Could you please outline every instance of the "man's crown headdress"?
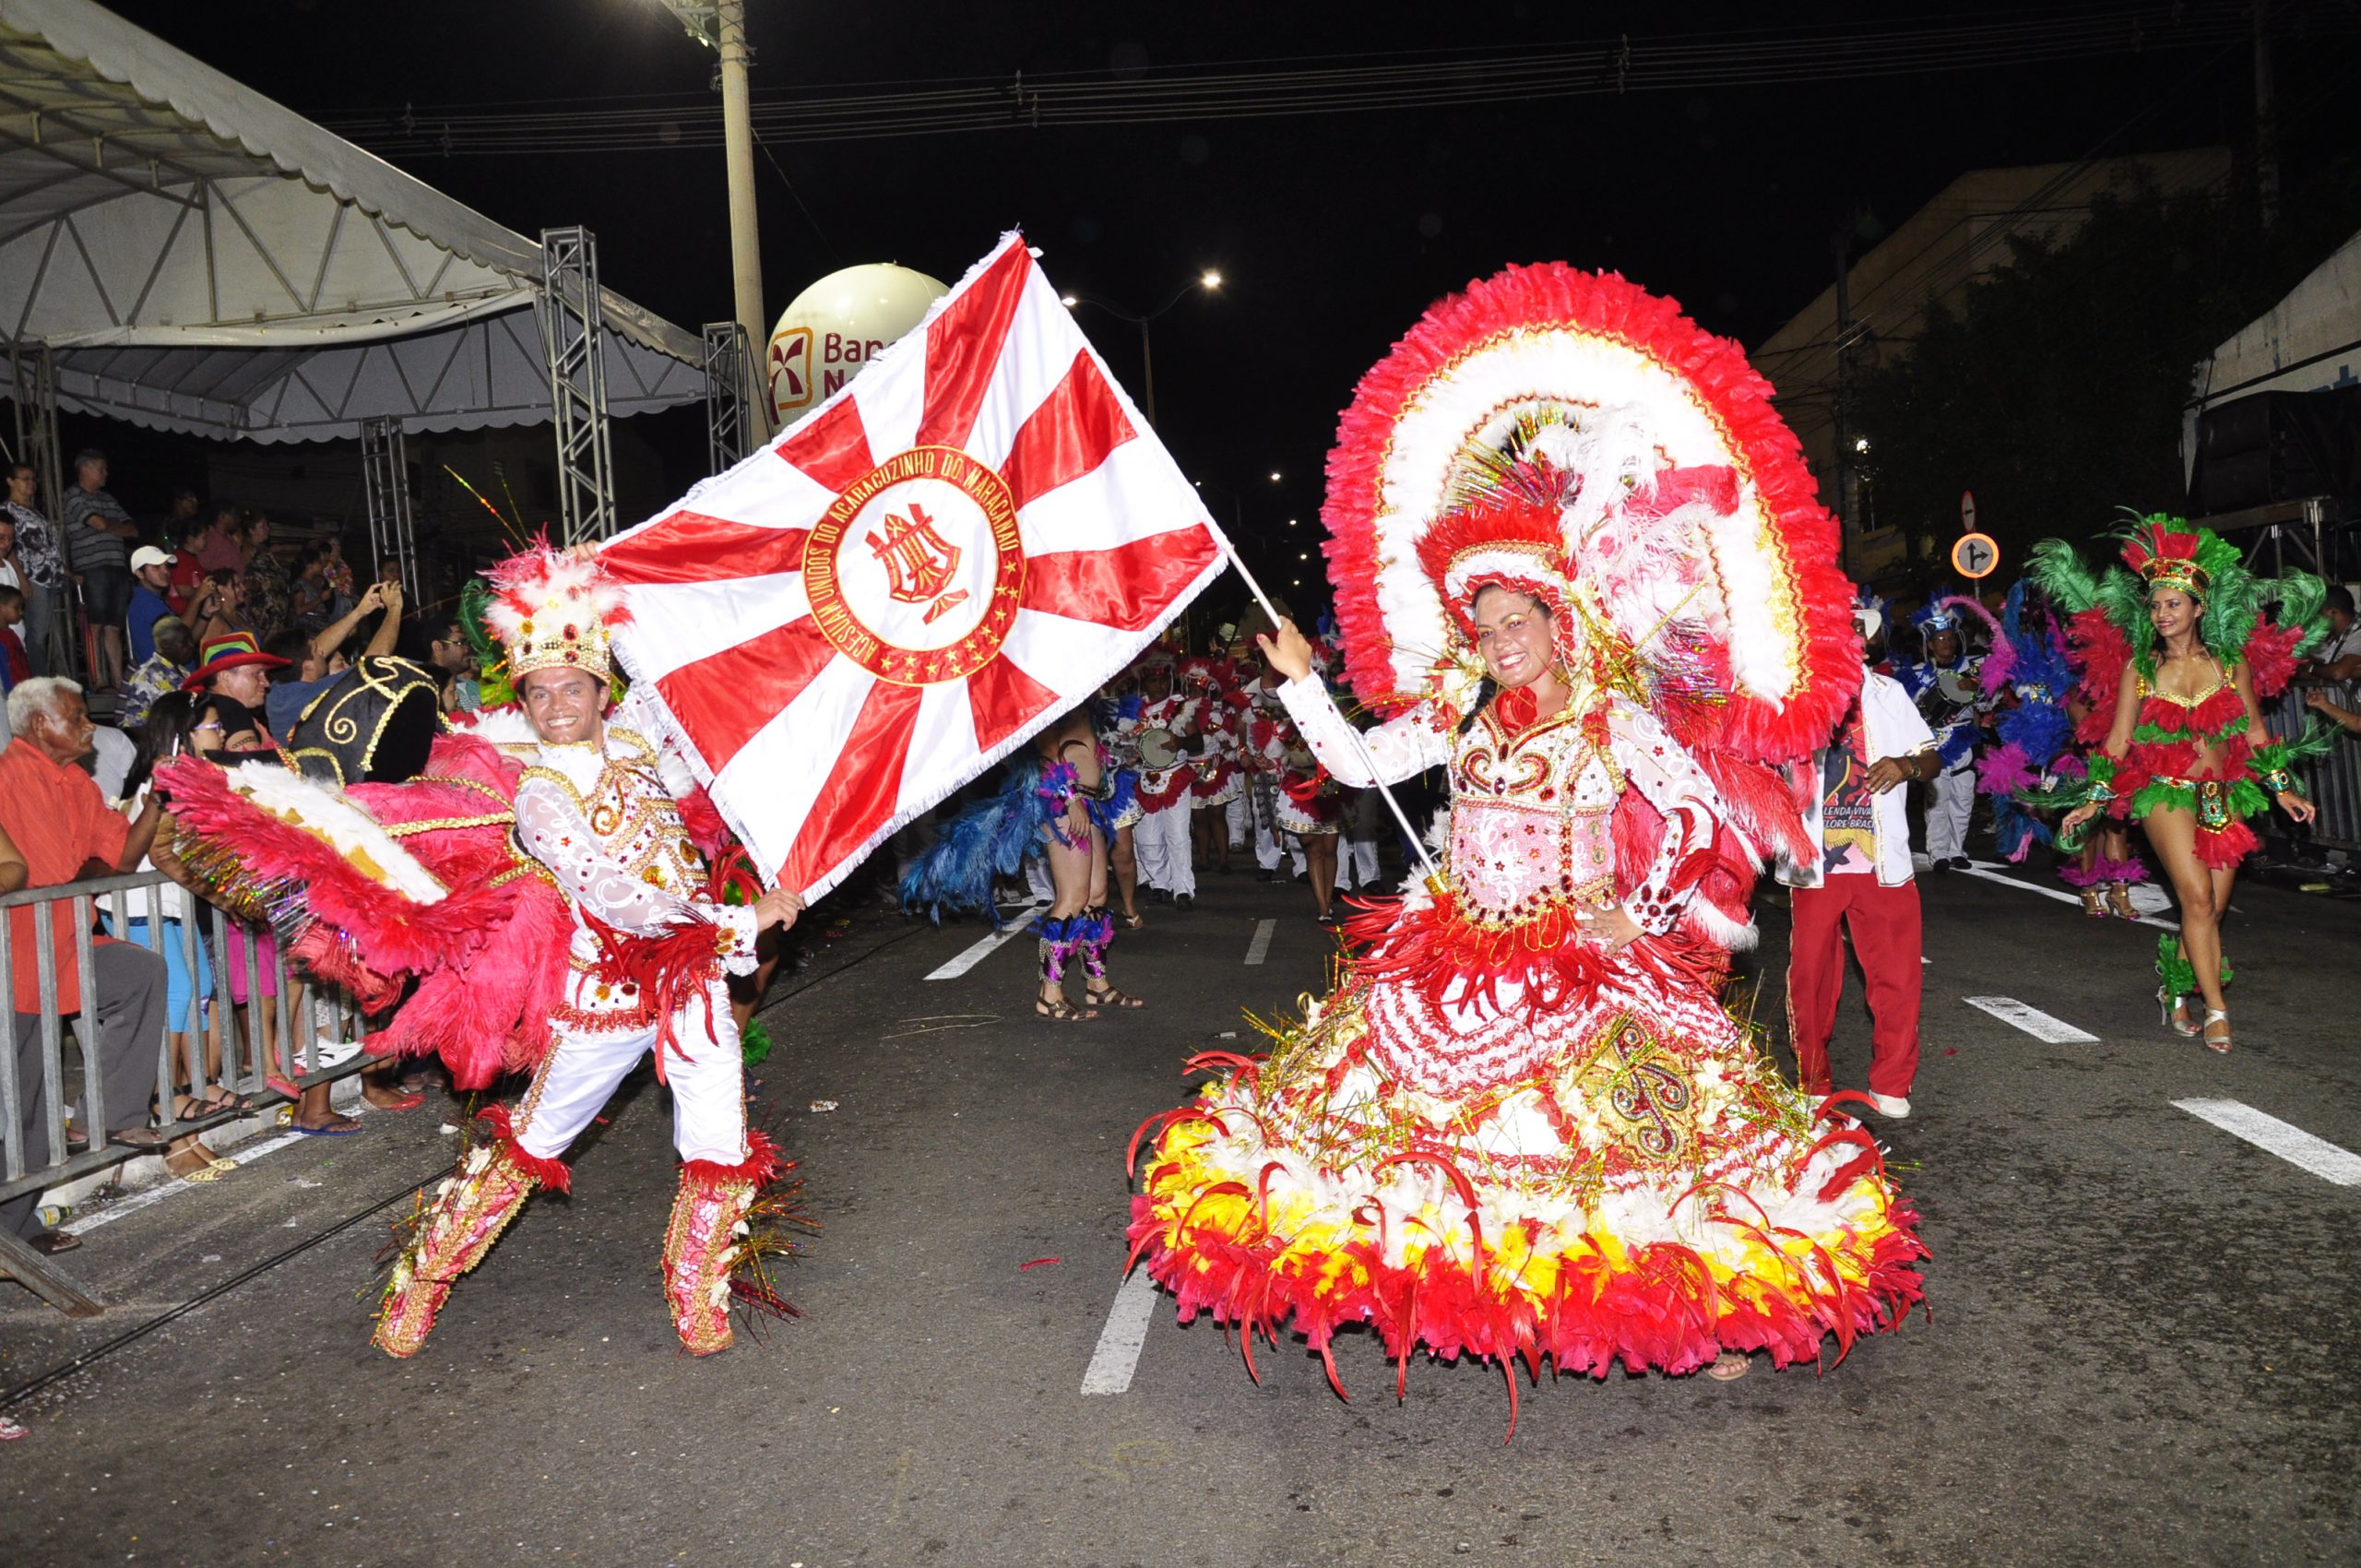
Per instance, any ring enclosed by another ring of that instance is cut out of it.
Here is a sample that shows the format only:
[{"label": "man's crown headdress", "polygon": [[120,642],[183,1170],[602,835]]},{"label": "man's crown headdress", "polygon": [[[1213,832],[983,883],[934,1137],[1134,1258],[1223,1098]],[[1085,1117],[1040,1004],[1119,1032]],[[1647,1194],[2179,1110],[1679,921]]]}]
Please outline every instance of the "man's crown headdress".
[{"label": "man's crown headdress", "polygon": [[485,606],[485,620],[506,651],[511,680],[517,683],[535,671],[554,668],[579,668],[603,681],[611,676],[611,631],[629,618],[622,588],[610,580],[593,547],[587,545],[553,551],[544,540],[508,558],[487,573],[494,591]]}]

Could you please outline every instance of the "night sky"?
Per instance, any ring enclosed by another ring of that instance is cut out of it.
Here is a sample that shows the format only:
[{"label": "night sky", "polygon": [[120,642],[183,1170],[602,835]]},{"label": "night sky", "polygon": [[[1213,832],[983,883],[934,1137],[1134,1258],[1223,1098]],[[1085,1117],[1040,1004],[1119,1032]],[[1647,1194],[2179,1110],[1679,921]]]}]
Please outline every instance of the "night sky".
[{"label": "night sky", "polygon": [[[1218,299],[1188,299],[1157,325],[1157,397],[1165,438],[1210,493],[1241,495],[1247,535],[1317,512],[1320,462],[1350,386],[1433,298],[1513,260],[1608,267],[1680,300],[1706,327],[1756,343],[1829,281],[1832,232],[1862,213],[1873,237],[1968,168],[2248,140],[2252,118],[2252,53],[2242,42],[2179,48],[2163,30],[2137,54],[1792,85],[1712,86],[1490,106],[1430,106],[1308,117],[983,131],[775,148],[785,179],[757,154],[768,314],[836,266],[891,259],[953,281],[1012,224],[1026,229],[1058,285],[1148,310],[1208,266],[1228,279]],[[1220,4],[871,5],[862,0],[752,0],[757,97],[857,82],[915,84],[1059,71],[1108,72],[1111,80],[1213,63],[1606,42],[1726,41],[1921,16],[1915,6]],[[326,0],[120,0],[121,14],[303,113],[338,124],[540,100],[706,92],[713,63],[652,0],[418,0],[362,9]],[[722,153],[651,146],[646,151],[399,158],[408,169],[521,232],[581,221],[598,232],[608,285],[689,327],[730,313]],[[2348,141],[2356,7],[2281,4],[2284,24],[2319,30],[2278,57],[2289,172]],[[1088,312],[1082,323],[1137,396],[1133,329]],[[2069,18],[2121,4],[1963,10],[1962,18]]]}]

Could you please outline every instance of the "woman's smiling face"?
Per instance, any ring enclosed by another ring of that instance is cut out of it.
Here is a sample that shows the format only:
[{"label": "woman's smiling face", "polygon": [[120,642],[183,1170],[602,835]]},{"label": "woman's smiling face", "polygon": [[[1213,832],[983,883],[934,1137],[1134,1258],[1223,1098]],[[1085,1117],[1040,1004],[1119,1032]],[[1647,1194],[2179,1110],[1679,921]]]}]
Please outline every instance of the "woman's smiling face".
[{"label": "woman's smiling face", "polygon": [[2201,603],[2179,588],[2162,585],[2150,595],[2149,609],[2152,623],[2161,637],[2170,638],[2184,634],[2193,627],[2201,612]]},{"label": "woman's smiling face", "polygon": [[1478,590],[1473,608],[1477,651],[1489,675],[1501,688],[1514,690],[1529,685],[1548,671],[1555,658],[1551,617],[1544,606],[1530,596],[1495,585]]}]

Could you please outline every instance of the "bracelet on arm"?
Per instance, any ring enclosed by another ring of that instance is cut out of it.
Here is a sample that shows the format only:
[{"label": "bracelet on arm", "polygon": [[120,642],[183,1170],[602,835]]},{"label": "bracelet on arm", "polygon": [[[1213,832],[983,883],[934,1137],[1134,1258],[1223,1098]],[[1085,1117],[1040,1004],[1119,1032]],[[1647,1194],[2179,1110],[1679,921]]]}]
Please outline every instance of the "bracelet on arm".
[{"label": "bracelet on arm", "polygon": [[2295,791],[2296,786],[2290,775],[2284,769],[2273,768],[2260,774],[2260,782],[2266,790],[2274,795]]},{"label": "bracelet on arm", "polygon": [[2107,782],[2094,778],[2092,782],[2087,799],[2089,802],[2104,806],[2116,799],[2115,793]]}]

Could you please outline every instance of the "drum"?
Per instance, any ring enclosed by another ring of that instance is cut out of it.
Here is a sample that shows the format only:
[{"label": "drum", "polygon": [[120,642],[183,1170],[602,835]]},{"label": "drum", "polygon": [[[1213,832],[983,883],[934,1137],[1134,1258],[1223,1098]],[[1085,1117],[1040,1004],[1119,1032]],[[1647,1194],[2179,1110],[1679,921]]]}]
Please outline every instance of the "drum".
[{"label": "drum", "polygon": [[1937,686],[1944,697],[1959,707],[1969,707],[1978,701],[1982,695],[1980,685],[1967,674],[1956,670],[1945,669],[1938,672]]},{"label": "drum", "polygon": [[1141,768],[1152,772],[1162,772],[1171,769],[1180,762],[1183,754],[1180,741],[1169,729],[1154,727],[1141,731],[1136,741]]}]

